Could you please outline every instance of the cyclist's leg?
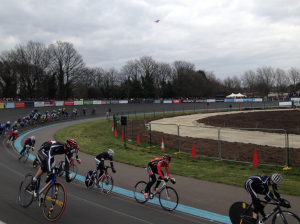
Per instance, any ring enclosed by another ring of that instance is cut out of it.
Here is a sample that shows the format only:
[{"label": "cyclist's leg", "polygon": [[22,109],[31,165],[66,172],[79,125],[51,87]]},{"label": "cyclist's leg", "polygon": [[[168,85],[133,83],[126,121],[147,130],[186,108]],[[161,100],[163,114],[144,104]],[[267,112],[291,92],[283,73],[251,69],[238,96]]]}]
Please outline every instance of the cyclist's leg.
[{"label": "cyclist's leg", "polygon": [[155,170],[156,169],[148,164],[147,166],[147,170],[150,177],[150,181],[147,184],[145,191],[145,193],[148,193],[153,184],[156,182]]},{"label": "cyclist's leg", "polygon": [[[159,184],[160,186],[161,181],[157,181],[155,187],[156,188],[158,188]],[[160,180],[164,179],[163,178],[162,179],[160,175],[158,179]],[[161,172],[164,177],[164,172],[162,170]]]},{"label": "cyclist's leg", "polygon": [[253,213],[252,217],[251,224],[256,224],[258,217],[258,213],[260,209],[260,205],[261,205],[258,195],[256,194],[261,190],[259,186],[257,190],[257,187],[251,184],[254,182],[251,179],[246,181],[244,186],[246,190],[250,196],[252,200],[253,206]]}]

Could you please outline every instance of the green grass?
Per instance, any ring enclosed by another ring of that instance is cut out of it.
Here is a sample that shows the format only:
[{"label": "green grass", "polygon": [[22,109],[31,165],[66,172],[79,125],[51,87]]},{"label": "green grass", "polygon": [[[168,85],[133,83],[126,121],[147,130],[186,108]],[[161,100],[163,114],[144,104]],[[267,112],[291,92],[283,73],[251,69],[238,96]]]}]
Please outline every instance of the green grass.
[{"label": "green grass", "polygon": [[[172,156],[172,161],[170,164],[170,173],[178,175],[220,183],[243,187],[244,183],[247,179],[249,177],[256,174],[263,174],[270,175],[276,172],[282,174],[284,181],[278,188],[280,193],[300,196],[300,169],[294,168],[287,171],[283,171],[282,167],[268,166],[250,167],[248,163],[243,163],[224,161],[216,161],[216,159],[206,158],[201,157],[193,158],[190,155],[169,150],[165,151]],[[164,153],[160,151],[160,146],[150,147],[146,144],[142,144],[142,146],[136,146],[136,143],[127,141],[126,144],[129,149],[123,148],[124,142],[119,137],[115,137],[110,128],[111,123],[106,120],[102,120],[81,124],[75,125],[61,130],[55,134],[55,140],[63,142],[68,138],[73,138],[77,140],[80,146],[81,151],[95,156],[101,152],[106,151],[110,148],[115,150],[114,160],[120,162],[141,167],[145,167],[148,162],[154,158],[161,157]],[[140,115],[136,117],[141,120],[144,115]],[[170,114],[165,114],[166,116]]]}]

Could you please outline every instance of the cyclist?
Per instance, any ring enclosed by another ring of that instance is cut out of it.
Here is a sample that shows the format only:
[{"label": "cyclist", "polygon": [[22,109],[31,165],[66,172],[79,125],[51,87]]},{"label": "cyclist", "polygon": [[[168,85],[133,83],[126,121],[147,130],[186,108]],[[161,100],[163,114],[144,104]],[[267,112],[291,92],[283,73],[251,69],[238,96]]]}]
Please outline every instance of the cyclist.
[{"label": "cyclist", "polygon": [[77,109],[75,107],[73,110],[73,113],[76,117],[77,115]]},{"label": "cyclist", "polygon": [[69,112],[65,111],[64,116],[67,120],[68,117],[68,113]]},{"label": "cyclist", "polygon": [[[171,156],[168,154],[166,154],[162,157],[164,158],[156,158],[150,161],[147,165],[147,170],[149,174],[150,178],[150,180],[147,185],[145,190],[144,195],[146,200],[149,200],[148,193],[148,192],[152,186],[156,181],[156,175],[154,174],[158,174],[159,176],[158,180],[162,180],[162,179],[166,182],[170,180],[172,184],[176,184],[175,179],[172,179],[169,174],[168,170],[169,164],[171,161]],[[165,177],[163,172],[160,168],[165,167],[167,177]],[[160,183],[160,181],[157,181],[154,191],[157,189]]]},{"label": "cyclist", "polygon": [[84,116],[86,112],[86,108],[83,108],[82,113],[83,111]]},{"label": "cyclist", "polygon": [[[53,168],[55,165],[55,157],[53,156],[58,155],[65,154],[65,162],[66,182],[71,182],[71,179],[69,174],[70,160],[72,154],[79,151],[79,147],[77,143],[74,139],[67,139],[65,143],[63,143],[56,141],[51,141],[46,144],[39,149],[37,154],[37,158],[41,164],[41,167],[40,167],[32,181],[31,185],[31,189],[34,190],[37,182],[37,179],[45,172],[46,172],[50,173]],[[46,183],[50,181],[54,175],[51,173],[46,180]]]},{"label": "cyclist", "polygon": [[32,146],[32,151],[34,151],[35,140],[35,136],[30,136],[32,137],[27,138],[25,142],[24,141],[24,146],[20,153],[19,157],[20,159],[23,153],[26,149],[26,147],[27,145]]},{"label": "cyclist", "polygon": [[13,141],[17,139],[18,137],[18,131],[16,130],[14,130],[10,133],[8,141],[12,142]]},{"label": "cyclist", "polygon": [[1,125],[0,123],[0,136],[1,136],[4,129],[4,125],[3,124]]},{"label": "cyclist", "polygon": [[[103,175],[105,166],[104,165],[104,161],[106,160],[110,160],[110,165],[113,173],[117,172],[116,171],[114,168],[113,163],[113,157],[115,153],[114,152],[112,149],[110,149],[106,152],[103,152],[97,155],[94,160],[98,166],[97,165],[97,169],[93,172],[93,175],[96,175],[97,171],[100,170],[99,178],[100,177]],[[98,184],[97,187],[100,187]]]},{"label": "cyclist", "polygon": [[7,122],[4,126],[2,133],[2,135],[6,134],[6,133],[10,128],[11,126],[10,121],[7,121]]},{"label": "cyclist", "polygon": [[95,114],[96,113],[96,109],[94,107],[91,112],[91,114]]},{"label": "cyclist", "polygon": [[[35,168],[37,165],[37,158],[36,156],[33,162],[33,167]],[[47,144],[48,143],[52,141],[52,139],[47,140],[49,141],[43,143],[40,147],[40,148]]]},{"label": "cyclist", "polygon": [[[264,209],[267,204],[268,203],[261,203],[257,194],[267,195],[266,196],[263,201],[273,201],[276,203],[280,204],[284,207],[288,208],[291,205],[286,204],[284,200],[281,198],[279,193],[277,189],[277,185],[281,183],[283,179],[281,175],[277,173],[275,173],[271,176],[269,176],[261,174],[255,175],[251,177],[246,181],[244,186],[246,190],[250,196],[252,200],[254,208],[253,211],[253,217],[251,223],[252,224],[257,224],[258,213],[259,211],[264,218],[265,216]],[[277,198],[277,200],[275,199],[273,194],[269,191],[269,186],[272,186],[274,193]]]}]

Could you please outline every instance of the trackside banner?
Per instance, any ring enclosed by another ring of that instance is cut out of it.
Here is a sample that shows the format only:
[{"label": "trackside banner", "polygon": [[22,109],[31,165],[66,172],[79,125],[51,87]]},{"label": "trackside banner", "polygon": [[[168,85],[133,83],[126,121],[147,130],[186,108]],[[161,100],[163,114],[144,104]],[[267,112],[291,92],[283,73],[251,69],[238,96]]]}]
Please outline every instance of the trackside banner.
[{"label": "trackside banner", "polygon": [[101,101],[102,100],[93,100],[93,104],[95,105],[102,104]]},{"label": "trackside banner", "polygon": [[197,99],[199,100],[195,100],[195,102],[200,103],[205,103],[206,102],[206,98],[205,100],[203,99]]},{"label": "trackside banner", "polygon": [[92,105],[93,103],[93,101],[89,100],[91,101],[83,101],[83,104],[86,105]]},{"label": "trackside banner", "polygon": [[25,102],[15,102],[15,108],[25,108]]},{"label": "trackside banner", "polygon": [[5,102],[7,103],[3,103],[5,104],[5,108],[15,108],[15,106],[14,102]]},{"label": "trackside banner", "polygon": [[206,102],[216,102],[216,100],[214,99],[207,99]]},{"label": "trackside banner", "polygon": [[172,100],[163,100],[163,103],[172,103]]},{"label": "trackside banner", "polygon": [[234,102],[243,102],[243,99],[234,99]]},{"label": "trackside banner", "polygon": [[182,103],[194,103],[194,100],[189,100],[185,99],[187,100],[182,100]]},{"label": "trackside banner", "polygon": [[264,100],[261,98],[254,98],[253,101],[258,102],[262,102]]},{"label": "trackside banner", "polygon": [[55,105],[58,106],[64,106],[64,101],[55,101]]},{"label": "trackside banner", "polygon": [[128,104],[128,100],[119,100],[119,104]]},{"label": "trackside banner", "polygon": [[74,105],[83,105],[83,101],[74,101]]},{"label": "trackside banner", "polygon": [[45,108],[47,106],[55,106],[55,102],[53,101],[49,102],[44,102],[44,103]]},{"label": "trackside banner", "polygon": [[64,101],[64,105],[67,106],[74,105],[74,101]]},{"label": "trackside banner", "polygon": [[253,102],[253,99],[251,99],[245,98],[247,99],[243,99],[243,102]]},{"label": "trackside banner", "polygon": [[232,99],[225,99],[225,102],[234,102],[234,100]]},{"label": "trackside banner", "polygon": [[215,102],[224,102],[224,99],[216,99]]},{"label": "trackside banner", "polygon": [[119,100],[111,100],[111,104],[119,104]]},{"label": "trackside banner", "polygon": [[34,102],[34,107],[44,107],[44,102]]},{"label": "trackside banner", "polygon": [[161,103],[161,100],[155,100],[154,103]]},{"label": "trackside banner", "polygon": [[2,101],[0,104],[0,109],[4,109],[4,103]]},{"label": "trackside banner", "polygon": [[181,103],[181,100],[172,100],[172,103]]},{"label": "trackside banner", "polygon": [[100,102],[103,104],[107,104],[107,101],[103,100]]}]

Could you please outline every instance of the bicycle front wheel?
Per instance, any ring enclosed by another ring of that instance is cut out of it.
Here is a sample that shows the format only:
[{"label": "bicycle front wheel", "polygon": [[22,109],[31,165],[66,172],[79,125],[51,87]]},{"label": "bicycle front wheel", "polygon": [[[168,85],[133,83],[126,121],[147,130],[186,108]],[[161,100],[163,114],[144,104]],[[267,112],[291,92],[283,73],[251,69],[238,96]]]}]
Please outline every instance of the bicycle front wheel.
[{"label": "bicycle front wheel", "polygon": [[[299,224],[300,222],[300,218],[295,214],[291,212],[287,211],[282,211],[283,216],[284,216],[286,223],[291,224]],[[282,214],[279,212],[275,214],[272,220],[272,224],[278,224],[285,223],[280,214]]]},{"label": "bicycle front wheel", "polygon": [[171,187],[167,187],[162,190],[161,191],[159,195],[159,201],[163,209],[167,210],[168,211],[172,211],[177,207],[178,203],[178,195],[176,191]]},{"label": "bicycle front wheel", "polygon": [[93,187],[95,183],[95,178],[93,176],[93,171],[88,171],[85,177],[85,183],[86,187],[90,189],[93,188]]},{"label": "bicycle front wheel", "polygon": [[229,216],[232,223],[233,224],[240,224],[242,220],[241,215],[243,215],[243,219],[244,219],[247,221],[251,221],[252,217],[252,215],[253,211],[251,207],[249,209],[249,205],[247,203],[241,202],[234,202],[236,203],[232,204],[229,210]]},{"label": "bicycle front wheel", "polygon": [[147,183],[145,181],[141,181],[137,183],[134,188],[134,196],[137,202],[142,203],[144,203],[148,201],[145,199],[144,192],[146,188]]},{"label": "bicycle front wheel", "polygon": [[60,161],[58,165],[57,165],[59,169],[58,170],[58,175],[59,177],[63,175],[64,174],[63,161],[61,161],[61,163]]},{"label": "bicycle front wheel", "polygon": [[101,184],[100,182],[102,191],[103,194],[107,194],[111,193],[111,192],[113,188],[113,179],[110,175],[106,175],[108,176],[102,178],[101,180]]},{"label": "bicycle front wheel", "polygon": [[20,205],[23,207],[27,207],[32,203],[34,196],[33,192],[31,189],[31,183],[34,176],[33,174],[27,174],[22,181],[19,188],[19,193],[18,197]]},{"label": "bicycle front wheel", "polygon": [[22,160],[24,164],[27,160],[29,156],[29,152],[27,151],[25,151],[23,156],[22,159]]},{"label": "bicycle front wheel", "polygon": [[[58,182],[55,182],[54,185],[52,183],[47,189],[44,198],[42,206],[43,208],[43,213],[46,218],[50,221],[55,221],[59,219],[63,213],[65,209],[67,201],[67,194],[64,185]],[[53,186],[55,188],[52,190]]]},{"label": "bicycle front wheel", "polygon": [[72,180],[74,180],[77,174],[77,170],[78,172],[77,167],[74,163],[74,165],[70,166],[70,172],[72,172]]}]

